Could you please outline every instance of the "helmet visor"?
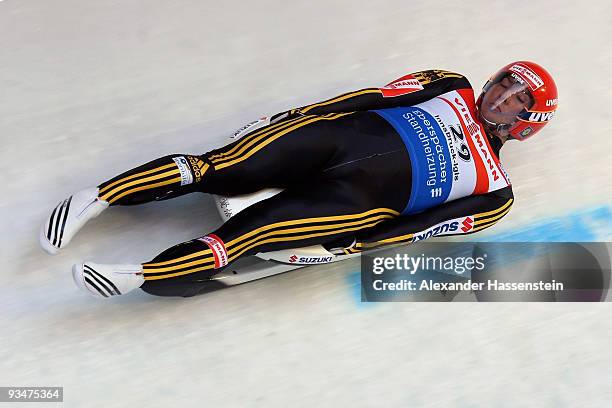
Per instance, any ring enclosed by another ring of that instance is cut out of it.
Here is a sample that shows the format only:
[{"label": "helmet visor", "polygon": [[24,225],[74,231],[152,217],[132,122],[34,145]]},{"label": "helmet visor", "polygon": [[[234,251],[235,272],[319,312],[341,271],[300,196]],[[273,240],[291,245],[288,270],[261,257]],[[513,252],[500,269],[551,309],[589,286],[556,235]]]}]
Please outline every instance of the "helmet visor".
[{"label": "helmet visor", "polygon": [[524,80],[514,73],[508,73],[506,72],[499,75],[488,82],[483,90],[483,97],[480,108],[482,115],[487,122],[498,125],[510,125],[516,122],[519,114],[528,110],[533,106],[534,100],[528,85]]}]

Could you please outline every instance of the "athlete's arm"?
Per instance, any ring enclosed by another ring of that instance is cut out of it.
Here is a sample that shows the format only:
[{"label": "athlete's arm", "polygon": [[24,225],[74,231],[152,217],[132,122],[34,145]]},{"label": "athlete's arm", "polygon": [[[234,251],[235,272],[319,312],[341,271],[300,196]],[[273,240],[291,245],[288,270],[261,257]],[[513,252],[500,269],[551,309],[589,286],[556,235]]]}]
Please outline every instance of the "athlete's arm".
[{"label": "athlete's arm", "polygon": [[427,70],[406,75],[380,88],[367,88],[343,94],[327,100],[277,114],[272,117],[272,122],[295,117],[301,114],[312,114],[319,115],[331,113],[362,111],[414,105],[425,101],[442,94],[459,89],[471,89],[470,83],[463,75],[443,70]]},{"label": "athlete's arm", "polygon": [[[410,243],[434,236],[470,234],[488,228],[496,223],[509,212],[513,202],[513,194],[511,186],[481,195],[470,196],[455,200],[427,210],[421,213],[397,217],[379,224],[375,227],[357,235],[354,244],[344,249],[343,253],[353,253],[384,245],[404,243]],[[339,245],[325,245],[331,247]]]}]

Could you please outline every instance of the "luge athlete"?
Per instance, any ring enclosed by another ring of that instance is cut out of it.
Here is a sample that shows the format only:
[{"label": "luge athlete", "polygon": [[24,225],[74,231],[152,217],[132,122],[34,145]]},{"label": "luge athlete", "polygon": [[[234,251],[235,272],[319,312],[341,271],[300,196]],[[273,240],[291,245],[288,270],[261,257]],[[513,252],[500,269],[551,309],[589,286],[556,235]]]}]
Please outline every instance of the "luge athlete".
[{"label": "luge athlete", "polygon": [[476,102],[471,84],[461,74],[440,70],[416,72],[402,77],[381,88],[368,88],[344,94],[328,100],[278,114],[266,119],[269,123],[222,148],[200,155],[174,154],[159,158],[122,174],[95,187],[80,191],[63,201],[54,209],[41,229],[40,242],[46,251],[53,254],[65,247],[84,224],[110,206],[138,204],[171,198],[196,191],[229,196],[256,192],[269,186],[285,189],[274,197],[258,202],[237,214],[212,233],[171,247],[148,262],[134,265],[82,263],[73,266],[73,276],[79,287],[98,297],[121,295],[139,287],[148,293],[166,296],[190,296],[198,293],[209,278],[238,258],[258,253],[321,244],[348,254],[384,244],[407,243],[437,235],[469,234],[490,227],[507,214],[513,202],[511,183],[499,160],[500,147],[509,139],[524,140],[538,132],[552,117],[557,107],[557,90],[553,78],[540,66],[530,61],[516,61],[505,66],[489,79]]}]

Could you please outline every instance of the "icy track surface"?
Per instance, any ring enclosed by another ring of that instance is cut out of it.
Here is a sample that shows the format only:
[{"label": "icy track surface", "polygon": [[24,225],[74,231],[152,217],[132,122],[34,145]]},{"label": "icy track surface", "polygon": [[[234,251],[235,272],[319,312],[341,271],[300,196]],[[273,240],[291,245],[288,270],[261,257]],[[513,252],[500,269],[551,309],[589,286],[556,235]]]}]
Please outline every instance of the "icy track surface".
[{"label": "icy track surface", "polygon": [[207,233],[218,221],[211,198],[202,194],[139,207],[111,209],[86,227],[65,253],[50,258],[37,247],[37,229],[53,206],[66,196],[141,163],[169,153],[199,153],[224,144],[229,133],[251,119],[363,87],[382,85],[410,71],[436,67],[465,73],[478,89],[495,69],[514,59],[536,59],[558,78],[560,105],[558,116],[542,134],[524,144],[510,143],[501,156],[515,186],[516,204],[511,212],[489,235],[525,228],[543,219],[612,203],[610,171],[612,85],[611,2],[598,0],[583,5],[573,1],[447,2],[262,1],[258,2],[164,1],[7,0],[0,2],[0,111],[1,165],[0,385],[64,385],[66,407],[271,406],[593,407],[610,405],[612,322],[610,304],[360,304],[350,275],[359,270],[357,261],[309,269],[192,299],[162,299],[140,293],[100,302],[77,291],[69,274],[71,264],[85,259],[100,262],[143,262],[173,244]]}]

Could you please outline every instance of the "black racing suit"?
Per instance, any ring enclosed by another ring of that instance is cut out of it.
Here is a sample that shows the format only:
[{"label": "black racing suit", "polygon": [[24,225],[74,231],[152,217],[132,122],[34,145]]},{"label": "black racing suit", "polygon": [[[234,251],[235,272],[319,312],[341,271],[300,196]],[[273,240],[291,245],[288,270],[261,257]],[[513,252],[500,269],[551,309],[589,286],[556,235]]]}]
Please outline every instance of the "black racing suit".
[{"label": "black racing suit", "polygon": [[[200,155],[174,154],[157,159],[124,173],[99,185],[99,197],[114,205],[131,205],[170,198],[197,191],[228,196],[255,192],[272,186],[285,189],[275,196],[257,203],[240,212],[205,237],[175,245],[142,266],[145,279],[143,290],[156,295],[187,296],[197,294],[209,278],[237,258],[263,252],[321,244],[328,248],[343,248],[344,253],[354,253],[374,246],[414,241],[436,234],[435,226],[464,216],[470,221],[469,229],[460,229],[446,235],[472,233],[493,225],[507,213],[513,201],[512,186],[459,198],[413,214],[402,214],[411,196],[412,172],[411,157],[397,130],[374,110],[415,105],[454,90],[472,90],[466,77],[446,71],[433,70],[414,73],[411,77],[419,78],[421,89],[390,96],[385,88],[367,88],[273,116],[271,124],[251,132],[227,146]],[[496,137],[488,137],[488,142],[498,157],[501,143]]]}]

